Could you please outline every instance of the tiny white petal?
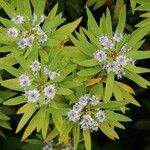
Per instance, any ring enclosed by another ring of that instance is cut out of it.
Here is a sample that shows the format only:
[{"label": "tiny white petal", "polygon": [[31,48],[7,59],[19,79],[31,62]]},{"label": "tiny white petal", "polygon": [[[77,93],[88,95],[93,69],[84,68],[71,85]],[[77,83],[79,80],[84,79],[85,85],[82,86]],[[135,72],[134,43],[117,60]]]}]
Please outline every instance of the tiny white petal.
[{"label": "tiny white petal", "polygon": [[39,61],[35,60],[30,66],[31,70],[34,72],[40,71],[41,67],[41,65]]},{"label": "tiny white petal", "polygon": [[8,29],[7,33],[9,37],[17,37],[20,31],[16,28],[14,27]]},{"label": "tiny white petal", "polygon": [[95,115],[99,122],[104,122],[106,118],[105,112],[101,110],[100,110],[95,114],[97,115]]}]

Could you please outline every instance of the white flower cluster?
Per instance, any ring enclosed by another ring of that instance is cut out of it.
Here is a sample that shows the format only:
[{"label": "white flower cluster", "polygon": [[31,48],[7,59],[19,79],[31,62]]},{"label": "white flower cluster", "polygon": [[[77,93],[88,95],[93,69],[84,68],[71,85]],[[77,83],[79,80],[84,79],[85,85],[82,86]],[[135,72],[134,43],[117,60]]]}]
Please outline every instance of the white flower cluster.
[{"label": "white flower cluster", "polygon": [[60,76],[60,73],[50,70],[48,66],[47,66],[45,67],[44,68],[44,72],[47,76],[48,74],[49,79],[51,80],[55,79],[55,78]]},{"label": "white flower cluster", "polygon": [[[33,28],[28,31],[23,29],[21,30],[20,30],[15,27],[12,27],[7,30],[7,34],[10,38],[14,38],[19,37],[20,40],[17,43],[17,44],[20,49],[24,49],[28,47],[30,47],[34,44],[33,43],[35,40],[36,38],[36,42],[39,48],[41,48],[45,46],[45,43],[48,39],[48,37],[46,33],[42,30],[41,25],[44,21],[45,20],[45,16],[43,15],[42,14],[40,20],[36,25],[37,20],[37,16],[35,15],[34,14],[32,24]],[[12,20],[16,25],[23,24],[25,23],[26,19],[24,16],[17,16],[13,18],[12,19]],[[28,20],[30,20],[29,18]]]},{"label": "white flower cluster", "polygon": [[[24,87],[25,93],[24,95],[25,97],[28,101],[29,102],[38,102],[39,100],[40,95],[41,93],[39,92],[43,92],[45,96],[45,104],[48,104],[55,96],[56,92],[56,88],[57,88],[56,84],[48,85],[43,87],[42,85],[42,89],[38,90],[36,88],[32,89],[31,90],[32,84],[30,77],[25,74],[22,74],[19,78],[19,84],[23,89]],[[41,70],[41,65],[39,61],[35,60],[30,66],[30,68],[33,72],[33,73],[37,72],[36,73]],[[39,85],[36,86],[39,87]],[[36,75],[35,73],[34,75]]]},{"label": "white flower cluster", "polygon": [[[90,129],[92,131],[97,131],[98,129],[98,123],[102,122],[106,119],[105,112],[101,110],[97,110],[96,114],[93,116],[87,113],[89,112],[86,112],[86,108],[87,110],[88,108],[89,107],[95,106],[100,103],[98,98],[97,97],[93,95],[94,96],[90,96],[90,94],[85,94],[85,95],[79,98],[79,102],[75,103],[75,104],[72,109],[68,112],[68,116],[69,120],[75,122],[79,121],[79,122],[81,129],[86,130],[86,129]],[[84,112],[85,110],[85,114]]]},{"label": "white flower cluster", "polygon": [[105,70],[109,73],[110,72],[114,72],[117,76],[118,79],[122,79],[121,78],[126,75],[125,74],[124,67],[129,64],[130,64],[134,65],[135,61],[131,58],[126,57],[124,54],[124,52],[128,51],[127,44],[124,44],[120,50],[116,52],[115,46],[117,42],[120,42],[123,37],[123,33],[115,33],[113,39],[109,39],[107,36],[103,36],[99,37],[99,40],[103,48],[102,50],[98,50],[94,53],[94,57],[100,64],[101,68]]}]

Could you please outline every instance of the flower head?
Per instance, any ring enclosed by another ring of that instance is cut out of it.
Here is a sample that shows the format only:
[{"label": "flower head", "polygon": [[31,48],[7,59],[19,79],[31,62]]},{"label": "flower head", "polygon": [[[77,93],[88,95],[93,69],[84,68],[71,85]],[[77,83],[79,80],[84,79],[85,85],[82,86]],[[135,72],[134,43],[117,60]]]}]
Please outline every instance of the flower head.
[{"label": "flower head", "polygon": [[122,67],[128,64],[127,63],[128,60],[126,56],[119,55],[121,56],[119,56],[116,58],[116,62],[118,66],[122,66]]},{"label": "flower head", "polygon": [[26,38],[26,45],[30,47],[32,46],[34,40],[34,36],[32,35]]},{"label": "flower head", "polygon": [[68,116],[69,120],[75,122],[79,120],[80,118],[80,113],[74,110],[70,110],[68,113]]},{"label": "flower head", "polygon": [[18,43],[18,47],[22,49],[26,48],[27,42],[26,38],[21,39]]},{"label": "flower head", "polygon": [[25,17],[23,16],[17,16],[13,18],[12,17],[12,21],[16,24],[23,24],[25,20]]},{"label": "flower head", "polygon": [[53,99],[56,93],[56,90],[54,85],[51,85],[44,88],[44,90],[45,96],[49,99]]},{"label": "flower head", "polygon": [[28,76],[24,74],[22,74],[19,78],[20,86],[22,87],[26,87],[31,85],[31,81],[29,77],[30,76]]},{"label": "flower head", "polygon": [[115,40],[113,41],[119,42],[123,37],[123,33],[115,33],[113,39]]},{"label": "flower head", "polygon": [[102,62],[106,60],[107,58],[107,56],[105,52],[101,50],[99,50],[94,53],[94,58],[100,62]]},{"label": "flower head", "polygon": [[25,96],[28,100],[28,102],[37,102],[39,99],[40,95],[38,90],[34,89],[32,90],[30,90],[25,92]]},{"label": "flower head", "polygon": [[95,115],[99,122],[101,122],[105,121],[106,117],[105,112],[101,110],[100,110],[95,114],[97,115]]},{"label": "flower head", "polygon": [[13,27],[11,28],[9,28],[7,32],[7,33],[9,37],[17,37],[19,33],[19,30],[17,28]]},{"label": "flower head", "polygon": [[41,65],[39,61],[35,60],[30,66],[31,70],[34,72],[40,71],[41,67]]}]

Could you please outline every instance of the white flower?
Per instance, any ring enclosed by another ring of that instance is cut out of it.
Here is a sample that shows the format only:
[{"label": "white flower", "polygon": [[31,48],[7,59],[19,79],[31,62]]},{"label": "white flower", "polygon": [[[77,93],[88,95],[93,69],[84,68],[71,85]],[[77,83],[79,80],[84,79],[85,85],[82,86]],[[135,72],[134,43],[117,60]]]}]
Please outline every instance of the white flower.
[{"label": "white flower", "polygon": [[115,42],[116,41],[119,42],[123,37],[123,33],[115,33],[113,38]]},{"label": "white flower", "polygon": [[18,47],[22,49],[26,48],[27,43],[26,38],[21,39],[18,43]]},{"label": "white flower", "polygon": [[76,122],[77,121],[80,119],[80,113],[78,113],[78,112],[74,110],[70,110],[67,114],[70,121]]},{"label": "white flower", "polygon": [[107,55],[104,51],[100,50],[96,51],[94,54],[94,58],[100,62],[105,61],[107,59]]},{"label": "white flower", "polygon": [[105,49],[109,49],[107,48],[111,49],[115,46],[114,45],[112,41],[106,36],[102,36],[98,38],[100,39],[99,40],[102,45],[102,47],[103,45]]},{"label": "white flower", "polygon": [[83,106],[86,106],[90,97],[90,95],[88,94],[83,95],[85,96],[80,97],[79,102],[78,102],[81,106],[85,107]]},{"label": "white flower", "polygon": [[19,33],[19,30],[17,28],[13,27],[11,28],[9,28],[7,32],[7,33],[9,37],[17,37]]},{"label": "white flower", "polygon": [[48,66],[46,66],[45,68],[44,66],[44,71],[43,72],[47,75],[49,75],[50,71]]},{"label": "white flower", "polygon": [[39,61],[35,60],[30,66],[31,70],[34,72],[40,71],[41,67],[41,65]]},{"label": "white flower", "polygon": [[48,75],[49,75],[50,80],[54,80],[53,79],[60,76],[60,74],[56,72],[49,71]]},{"label": "white flower", "polygon": [[118,79],[122,79],[123,76],[125,76],[125,72],[123,68],[122,67],[118,67],[118,71],[117,69],[116,74]]},{"label": "white flower", "polygon": [[105,121],[106,117],[105,112],[101,110],[100,110],[95,114],[97,115],[95,115],[99,122],[101,122]]},{"label": "white flower", "polygon": [[126,65],[128,60],[126,56],[123,56],[121,55],[116,58],[116,62],[118,66],[122,66],[122,67]]},{"label": "white flower", "polygon": [[55,87],[54,85],[51,85],[44,88],[44,90],[45,96],[50,99],[53,99],[55,95],[56,92]]},{"label": "white flower", "polygon": [[43,32],[40,26],[38,25],[37,25],[33,28],[39,36],[40,35],[43,33]]},{"label": "white flower", "polygon": [[90,127],[91,131],[98,131],[98,123],[94,121],[93,122]]},{"label": "white flower", "polygon": [[77,103],[73,106],[73,110],[76,110],[74,111],[80,112],[82,110],[83,106],[78,103]]},{"label": "white flower", "polygon": [[30,102],[37,102],[39,99],[40,95],[38,91],[39,90],[33,89],[35,90],[30,90],[25,92],[25,96],[28,100]]},{"label": "white flower", "polygon": [[30,47],[32,46],[34,40],[34,36],[32,35],[26,38],[26,45]]},{"label": "white flower", "polygon": [[23,24],[25,21],[25,17],[23,16],[17,16],[13,18],[12,17],[12,21],[16,24]]},{"label": "white flower", "polygon": [[116,63],[114,61],[113,63],[107,64],[107,71],[108,73],[113,72],[115,72],[118,67]]},{"label": "white flower", "polygon": [[99,105],[99,98],[93,95],[90,99],[91,103],[90,101],[91,105],[96,106],[98,103]]},{"label": "white flower", "polygon": [[28,76],[24,74],[22,74],[19,78],[20,86],[22,87],[26,87],[31,85],[31,81],[29,77],[30,76]]},{"label": "white flower", "polygon": [[93,124],[93,120],[91,116],[89,115],[84,115],[82,118],[80,123],[81,127],[83,130],[90,129]]},{"label": "white flower", "polygon": [[45,42],[48,40],[48,35],[47,37],[46,33],[43,32],[41,35],[42,41]]}]

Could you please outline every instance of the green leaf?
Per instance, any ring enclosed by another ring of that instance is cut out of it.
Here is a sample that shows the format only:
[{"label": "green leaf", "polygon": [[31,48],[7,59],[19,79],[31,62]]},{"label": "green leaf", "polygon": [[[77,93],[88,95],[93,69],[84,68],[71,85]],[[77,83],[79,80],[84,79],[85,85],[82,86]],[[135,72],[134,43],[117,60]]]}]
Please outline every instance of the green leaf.
[{"label": "green leaf", "polygon": [[146,50],[148,51],[130,51],[125,54],[125,55],[134,59],[139,59],[137,60],[146,59],[150,58],[150,50]]},{"label": "green leaf", "polygon": [[54,39],[63,40],[63,41],[66,40],[77,27],[81,21],[82,18],[81,18],[77,19],[77,20],[73,22],[63,26],[56,31],[53,35],[53,37]]},{"label": "green leaf", "polygon": [[43,1],[39,0],[36,0],[36,4],[34,9],[34,13],[38,16],[37,22],[38,20],[39,22],[41,15],[43,15],[45,7],[46,1],[47,0],[41,0]]},{"label": "green leaf", "polygon": [[115,33],[122,33],[124,30],[126,22],[126,5],[124,5],[121,10],[120,13],[117,27]]},{"label": "green leaf", "polygon": [[0,5],[5,11],[8,15],[10,17],[14,17],[14,16],[16,13],[12,6],[9,4],[5,2],[3,1],[5,0],[0,0]]},{"label": "green leaf", "polygon": [[3,120],[10,120],[10,118],[1,112],[0,113],[0,119]]},{"label": "green leaf", "polygon": [[37,132],[39,132],[43,127],[45,123],[44,120],[45,122],[46,114],[46,108],[42,108],[38,111],[38,115],[37,120],[38,118],[37,127]]},{"label": "green leaf", "polygon": [[150,86],[150,82],[138,75],[137,74],[126,70],[126,77],[136,83],[140,86],[144,88],[147,88],[147,86]]},{"label": "green leaf", "polygon": [[100,73],[100,67],[92,67],[94,68],[90,68],[82,70],[77,73],[79,76],[89,76],[96,75],[99,71]]},{"label": "green leaf", "polygon": [[114,111],[108,111],[107,109],[106,114],[107,118],[113,120],[126,122],[131,121],[131,119],[123,115],[116,113],[112,112]]},{"label": "green leaf", "polygon": [[94,18],[92,14],[88,8],[86,6],[86,9],[88,17],[88,21],[87,26],[88,26],[88,30],[93,33],[93,34],[98,36],[100,34],[99,30],[100,31],[99,27],[98,27],[97,23]]},{"label": "green leaf", "polygon": [[110,99],[112,95],[114,84],[114,73],[110,73],[107,75],[106,84],[104,98],[104,102],[106,102],[110,101]]},{"label": "green leaf", "polygon": [[83,60],[85,61],[82,60],[72,59],[73,62],[78,64],[78,65],[86,67],[91,67],[99,65],[98,64],[98,63],[95,59]]},{"label": "green leaf", "polygon": [[73,72],[76,68],[77,66],[75,63],[74,65],[70,65],[67,67],[61,70],[60,73],[61,75],[66,76]]},{"label": "green leaf", "polygon": [[133,49],[134,51],[134,47],[138,41],[140,41],[149,31],[149,26],[144,26],[146,27],[140,28],[138,29],[133,32],[130,37],[128,41],[128,47]]},{"label": "green leaf", "polygon": [[34,114],[37,109],[36,104],[33,104],[31,103],[29,108],[24,114],[20,121],[16,130],[16,133],[18,133],[25,125],[29,120],[33,114]]},{"label": "green leaf", "polygon": [[52,113],[50,114],[58,115],[65,116],[69,110],[68,108],[60,108],[50,107],[49,105],[48,112]]},{"label": "green leaf", "polygon": [[83,130],[83,136],[85,144],[86,150],[91,150],[91,137],[90,132],[87,128],[86,130]]},{"label": "green leaf", "polygon": [[146,73],[150,72],[150,69],[145,68],[141,67],[137,67],[133,65],[127,65],[125,68],[130,71],[136,73]]},{"label": "green leaf", "polygon": [[11,130],[11,128],[8,121],[0,120],[0,127]]},{"label": "green leaf", "polygon": [[136,10],[143,11],[149,11],[150,9],[150,1],[149,3],[141,5],[140,6],[136,8]]},{"label": "green leaf", "polygon": [[112,38],[113,36],[112,28],[112,24],[110,12],[108,8],[107,7],[106,16],[106,25],[107,33],[108,37]]},{"label": "green leaf", "polygon": [[73,93],[70,89],[61,87],[58,88],[56,93],[59,95],[69,95]]},{"label": "green leaf", "polygon": [[114,138],[119,139],[118,135],[117,134],[113,128],[109,126],[110,125],[106,122],[104,122],[100,124],[99,127],[102,132],[111,139],[114,140],[116,139]]},{"label": "green leaf", "polygon": [[17,78],[13,79],[9,79],[4,81],[0,81],[0,82],[2,86],[12,90],[21,91],[22,91],[24,90],[20,87],[19,82]]},{"label": "green leaf", "polygon": [[81,126],[77,125],[73,127],[73,142],[74,144],[73,145],[75,149],[76,150],[78,149],[79,140],[80,136],[80,127]]},{"label": "green leaf", "polygon": [[13,98],[9,99],[3,103],[4,105],[11,106],[22,104],[22,103],[26,103],[27,101],[24,96],[20,96]]},{"label": "green leaf", "polygon": [[140,104],[139,103],[131,94],[124,90],[122,90],[122,93],[125,99],[132,104],[136,105],[136,106],[140,107]]},{"label": "green leaf", "polygon": [[71,130],[73,126],[73,123],[69,121],[65,120],[64,121],[61,127],[60,139],[59,140],[60,142],[58,143],[60,143],[64,141],[65,141],[68,136],[68,135]]}]

